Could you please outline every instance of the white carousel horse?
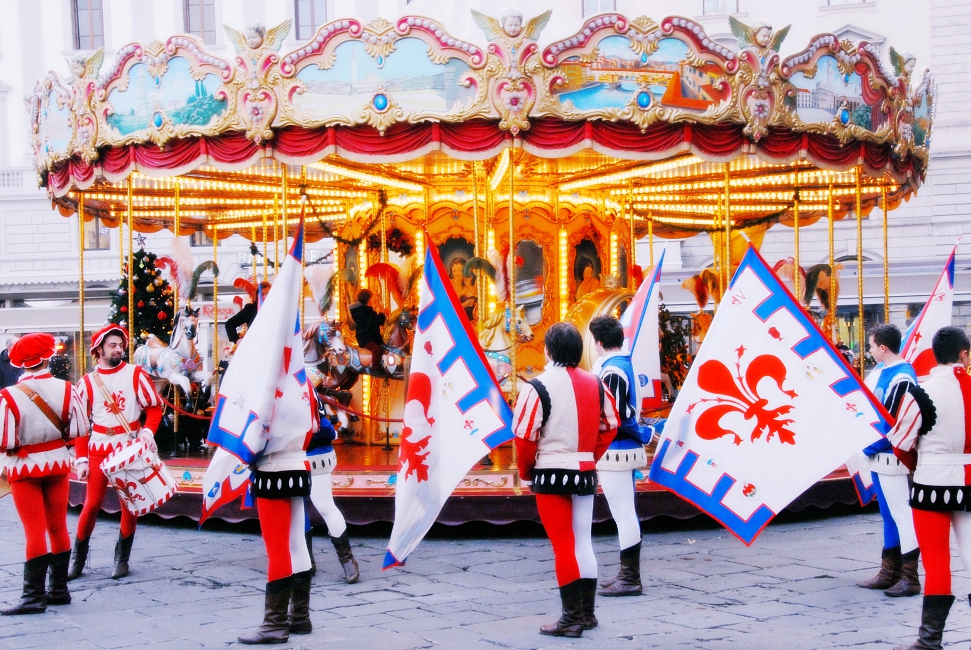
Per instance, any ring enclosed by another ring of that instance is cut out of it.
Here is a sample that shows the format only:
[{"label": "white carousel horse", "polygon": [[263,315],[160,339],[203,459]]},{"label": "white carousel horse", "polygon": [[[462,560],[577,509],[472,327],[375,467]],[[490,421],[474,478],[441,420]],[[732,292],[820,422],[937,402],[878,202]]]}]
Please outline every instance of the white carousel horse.
[{"label": "white carousel horse", "polygon": [[518,306],[515,311],[515,319],[513,319],[508,308],[497,309],[491,314],[483,319],[480,325],[479,341],[501,388],[512,370],[509,352],[514,343],[523,343],[531,341],[533,337],[532,329],[526,321],[523,306]]},{"label": "white carousel horse", "polygon": [[201,359],[195,347],[195,342],[198,335],[198,321],[199,309],[193,310],[187,305],[176,314],[170,342],[168,347],[154,335],[150,335],[146,343],[136,348],[134,355],[134,363],[144,368],[156,383],[160,390],[170,383],[178,385],[187,396],[191,392],[190,380],[200,383],[204,390],[211,384],[212,374],[203,370]]}]

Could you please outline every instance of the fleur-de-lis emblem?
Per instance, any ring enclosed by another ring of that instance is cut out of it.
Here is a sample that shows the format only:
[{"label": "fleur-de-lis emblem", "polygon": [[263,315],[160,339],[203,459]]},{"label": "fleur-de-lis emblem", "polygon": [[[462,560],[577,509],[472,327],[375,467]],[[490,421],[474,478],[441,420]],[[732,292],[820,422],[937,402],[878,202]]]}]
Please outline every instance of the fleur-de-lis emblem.
[{"label": "fleur-de-lis emblem", "polygon": [[[766,354],[760,355],[751,360],[743,372],[741,361],[746,351],[743,345],[736,349],[737,358],[734,374],[722,361],[715,359],[706,361],[699,367],[698,384],[701,389],[717,396],[712,398],[701,398],[689,406],[689,413],[697,406],[709,404],[698,417],[695,424],[695,432],[704,440],[713,440],[729,435],[735,445],[741,445],[744,436],[752,443],[764,435],[767,442],[777,435],[780,442],[786,444],[795,444],[795,433],[786,427],[794,421],[783,417],[793,409],[792,405],[786,404],[773,408],[768,408],[770,401],[759,394],[759,383],[766,378],[772,379],[783,394],[794,400],[797,396],[796,391],[783,389],[787,373],[786,366],[778,357]],[[754,420],[746,432],[736,432],[721,425],[722,417],[734,412],[741,413],[746,421]]]}]

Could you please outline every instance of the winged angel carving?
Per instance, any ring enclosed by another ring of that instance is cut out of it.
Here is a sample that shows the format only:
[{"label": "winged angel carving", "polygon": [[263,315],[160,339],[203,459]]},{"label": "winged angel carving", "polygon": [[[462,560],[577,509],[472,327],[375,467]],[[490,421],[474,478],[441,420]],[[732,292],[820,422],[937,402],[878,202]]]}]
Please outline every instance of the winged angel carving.
[{"label": "winged angel carving", "polygon": [[535,85],[523,72],[527,59],[538,49],[535,43],[549,21],[552,9],[525,22],[521,13],[516,10],[506,11],[498,20],[472,9],[472,17],[490,42],[489,53],[500,59],[504,72],[493,81],[491,88],[491,100],[501,117],[500,128],[508,129],[514,134],[529,127],[528,116],[536,97]]},{"label": "winged angel carving", "polygon": [[73,94],[72,116],[74,133],[71,148],[75,150],[80,150],[85,159],[92,160],[97,156],[94,147],[97,137],[97,123],[88,108],[88,100],[92,92],[104,61],[104,48],[99,48],[89,56],[83,53],[76,54],[67,60],[72,77],[66,82],[76,88]]},{"label": "winged angel carving", "polygon": [[744,64],[745,72],[740,76],[739,107],[747,122],[744,132],[755,141],[760,140],[767,130],[777,99],[772,88],[772,77],[777,74],[776,70],[780,60],[779,49],[789,31],[791,25],[776,32],[768,22],[760,21],[750,27],[730,15],[729,20],[731,28],[740,48],[739,60]]},{"label": "winged angel carving", "polygon": [[268,66],[260,64],[267,59],[274,60],[291,28],[292,20],[288,19],[282,23],[268,30],[260,22],[252,23],[241,33],[228,26],[223,25],[227,35],[237,51],[236,61],[246,72],[246,87],[241,89],[238,98],[246,128],[246,136],[257,142],[271,138],[273,133],[269,126],[277,112],[277,99],[272,89],[264,83],[263,75]]}]

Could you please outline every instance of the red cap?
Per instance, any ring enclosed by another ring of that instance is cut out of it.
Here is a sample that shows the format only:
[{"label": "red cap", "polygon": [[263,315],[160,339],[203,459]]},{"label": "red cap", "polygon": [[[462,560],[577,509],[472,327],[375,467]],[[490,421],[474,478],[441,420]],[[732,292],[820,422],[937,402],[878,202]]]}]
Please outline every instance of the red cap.
[{"label": "red cap", "polygon": [[93,356],[95,352],[95,349],[100,346],[107,335],[112,334],[118,335],[122,337],[124,342],[124,347],[128,347],[128,342],[129,340],[127,331],[124,328],[117,324],[112,323],[93,334],[91,347],[89,351]]},{"label": "red cap", "polygon": [[51,335],[44,333],[32,333],[24,336],[15,342],[10,351],[10,362],[14,367],[29,368],[36,366],[49,359],[55,354],[55,340]]}]

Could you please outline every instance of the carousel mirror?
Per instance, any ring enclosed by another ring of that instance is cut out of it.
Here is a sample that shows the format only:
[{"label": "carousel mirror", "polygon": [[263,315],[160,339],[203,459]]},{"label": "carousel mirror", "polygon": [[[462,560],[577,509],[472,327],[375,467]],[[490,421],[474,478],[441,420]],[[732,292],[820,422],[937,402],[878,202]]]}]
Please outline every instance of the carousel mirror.
[{"label": "carousel mirror", "polygon": [[574,273],[576,285],[575,299],[579,300],[583,296],[601,287],[601,262],[598,250],[594,242],[585,238],[578,243],[575,247]]},{"label": "carousel mirror", "polygon": [[461,237],[451,237],[442,243],[438,249],[440,257],[451,281],[454,290],[470,322],[476,322],[478,316],[477,305],[478,299],[475,277],[469,278],[465,277],[463,272],[466,262],[474,256],[474,248],[473,244]]},{"label": "carousel mirror", "polygon": [[542,247],[530,240],[521,240],[517,243],[515,251],[517,259],[516,280],[516,304],[523,307],[526,321],[531,326],[537,325],[541,321],[544,301],[544,287],[545,265]]}]

